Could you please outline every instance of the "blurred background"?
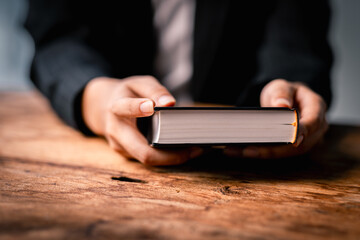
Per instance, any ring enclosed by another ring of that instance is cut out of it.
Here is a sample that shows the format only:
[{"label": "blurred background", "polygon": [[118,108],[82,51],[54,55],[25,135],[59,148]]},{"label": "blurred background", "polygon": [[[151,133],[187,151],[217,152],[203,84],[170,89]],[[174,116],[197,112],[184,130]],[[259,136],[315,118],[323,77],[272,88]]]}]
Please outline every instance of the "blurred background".
[{"label": "blurred background", "polygon": [[[333,13],[329,38],[334,51],[335,61],[332,73],[333,102],[328,114],[328,118],[330,122],[356,125],[360,125],[360,26],[360,0],[331,0],[332,9]],[[33,45],[30,35],[21,27],[27,15],[27,0],[0,0],[0,90],[27,90],[33,87],[29,79],[30,64],[33,54]]]}]

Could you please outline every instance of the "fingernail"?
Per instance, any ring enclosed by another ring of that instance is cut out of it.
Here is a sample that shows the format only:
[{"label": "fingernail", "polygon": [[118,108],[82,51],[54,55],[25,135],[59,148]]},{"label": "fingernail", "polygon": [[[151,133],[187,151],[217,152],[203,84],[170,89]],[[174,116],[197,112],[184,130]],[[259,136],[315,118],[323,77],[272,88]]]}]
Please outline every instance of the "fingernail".
[{"label": "fingernail", "polygon": [[255,158],[259,156],[259,152],[257,148],[252,147],[250,148],[245,148],[242,153],[244,157],[253,158]]},{"label": "fingernail", "polygon": [[286,107],[290,108],[291,106],[291,105],[290,101],[284,98],[278,98],[280,99],[276,99],[274,103],[276,107],[277,106],[282,107]]},{"label": "fingernail", "polygon": [[302,142],[304,138],[303,134],[302,136],[301,134],[297,139],[294,145],[296,147],[298,147]]},{"label": "fingernail", "polygon": [[190,155],[190,159],[191,159],[195,158],[201,155],[204,151],[202,148],[195,148],[191,150]]},{"label": "fingernail", "polygon": [[146,101],[140,104],[140,111],[144,113],[152,113],[154,110],[154,105],[152,101]]},{"label": "fingernail", "polygon": [[175,99],[171,96],[167,95],[164,95],[160,97],[158,101],[161,104],[159,105],[165,106],[170,105],[174,103],[175,103]]}]

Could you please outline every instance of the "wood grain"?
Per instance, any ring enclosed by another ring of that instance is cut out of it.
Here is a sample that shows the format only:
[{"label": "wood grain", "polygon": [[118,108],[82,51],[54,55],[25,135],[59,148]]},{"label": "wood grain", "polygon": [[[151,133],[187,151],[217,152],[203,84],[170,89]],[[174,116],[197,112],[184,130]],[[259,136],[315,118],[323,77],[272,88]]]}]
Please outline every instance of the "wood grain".
[{"label": "wood grain", "polygon": [[1,92],[0,100],[0,239],[360,239],[360,126],[332,125],[322,145],[306,156],[279,160],[263,160],[233,159],[224,157],[219,150],[210,150],[203,156],[184,165],[175,167],[147,168],[137,162],[128,160],[111,150],[102,138],[86,138],[60,121],[50,108],[46,100],[36,92]]}]

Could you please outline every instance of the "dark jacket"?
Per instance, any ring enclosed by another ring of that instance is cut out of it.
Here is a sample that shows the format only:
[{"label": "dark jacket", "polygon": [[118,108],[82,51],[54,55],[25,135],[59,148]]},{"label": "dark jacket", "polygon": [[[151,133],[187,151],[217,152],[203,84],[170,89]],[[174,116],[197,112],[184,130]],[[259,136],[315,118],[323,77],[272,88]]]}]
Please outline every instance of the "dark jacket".
[{"label": "dark jacket", "polygon": [[[193,59],[194,71],[191,83],[191,93],[195,101],[228,104],[236,104],[242,106],[259,106],[259,95],[262,88],[269,81],[276,78],[284,78],[290,81],[299,81],[305,83],[322,96],[328,104],[331,97],[329,77],[332,57],[327,38],[329,19],[329,6],[327,0],[253,0],[249,1],[229,0],[197,0],[196,4]],[[89,80],[99,76],[122,78],[133,75],[154,74],[154,55],[156,51],[156,38],[152,20],[153,14],[151,0],[114,1],[31,0],[26,27],[34,39],[36,49],[30,78],[40,90],[49,98],[52,105],[57,112],[68,124],[85,132],[88,132],[81,118],[81,103],[82,91]]]}]

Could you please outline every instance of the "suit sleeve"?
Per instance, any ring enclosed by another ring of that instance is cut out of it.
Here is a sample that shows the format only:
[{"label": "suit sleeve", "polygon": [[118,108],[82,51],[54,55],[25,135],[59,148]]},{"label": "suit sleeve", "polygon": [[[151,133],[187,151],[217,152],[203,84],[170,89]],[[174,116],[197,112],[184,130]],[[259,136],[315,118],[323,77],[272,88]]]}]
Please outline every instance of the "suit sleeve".
[{"label": "suit sleeve", "polygon": [[87,23],[87,16],[83,14],[74,6],[65,1],[29,0],[29,12],[25,26],[33,38],[35,46],[35,54],[31,69],[31,78],[36,87],[50,100],[51,104],[60,117],[69,125],[80,130],[86,134],[92,135],[91,131],[87,128],[82,119],[81,108],[81,102],[82,92],[86,84],[95,77],[110,75],[109,65],[96,49],[88,41],[91,31]]},{"label": "suit sleeve", "polygon": [[312,1],[308,0],[278,0],[276,5],[269,19],[261,48],[258,54],[258,73],[249,85],[247,93],[238,99],[238,105],[248,105],[254,102],[259,103],[259,96],[262,89],[269,81],[278,78],[283,78],[289,81],[298,82],[303,82],[316,92],[320,94],[329,106],[331,100],[330,71],[332,63],[332,53],[327,38],[330,14],[330,8],[328,2],[325,0]]}]

